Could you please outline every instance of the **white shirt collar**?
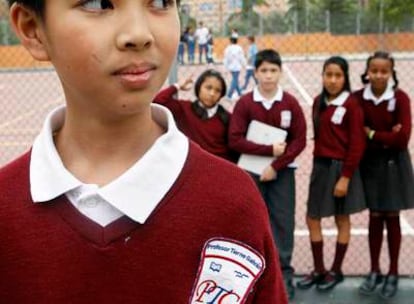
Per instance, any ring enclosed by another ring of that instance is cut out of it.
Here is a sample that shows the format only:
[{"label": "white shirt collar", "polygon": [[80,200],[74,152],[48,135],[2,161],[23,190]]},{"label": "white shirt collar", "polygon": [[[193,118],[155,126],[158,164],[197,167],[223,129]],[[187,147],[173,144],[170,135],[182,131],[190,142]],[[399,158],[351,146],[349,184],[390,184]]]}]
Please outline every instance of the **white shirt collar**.
[{"label": "white shirt collar", "polygon": [[[158,138],[147,152],[143,155],[141,159],[119,177],[99,189],[97,193],[109,203],[126,215],[136,221],[143,224],[175,182],[183,168],[189,151],[189,141],[176,127],[172,114],[165,108],[159,105],[153,104],[151,106],[153,119],[159,124],[165,127],[167,132]],[[65,168],[58,154],[53,141],[53,131],[59,129],[63,123],[65,115],[65,106],[60,106],[51,112],[47,117],[42,130],[35,140],[32,148],[30,166],[30,189],[33,202],[47,202],[83,184]]]},{"label": "white shirt collar", "polygon": [[256,86],[253,91],[253,99],[255,102],[259,102],[268,110],[272,107],[273,103],[277,101],[281,101],[283,97],[283,91],[281,87],[279,85],[276,92],[274,96],[273,95],[270,99],[266,99],[260,92],[258,88],[258,86]]},{"label": "white shirt collar", "polygon": [[372,102],[376,105],[377,105],[386,100],[390,100],[390,99],[394,98],[395,93],[393,87],[393,83],[389,82],[386,89],[382,95],[378,98],[373,93],[371,84],[368,84],[364,89],[363,94],[363,98],[366,100],[372,100]]},{"label": "white shirt collar", "polygon": [[212,107],[210,108],[205,107],[201,101],[198,101],[199,106],[205,109],[207,113],[208,118],[210,118],[214,116],[217,112],[218,108],[218,103]]},{"label": "white shirt collar", "polygon": [[329,102],[329,105],[340,106],[342,106],[345,102],[349,96],[350,94],[350,92],[346,91],[344,91],[340,94],[334,99]]}]

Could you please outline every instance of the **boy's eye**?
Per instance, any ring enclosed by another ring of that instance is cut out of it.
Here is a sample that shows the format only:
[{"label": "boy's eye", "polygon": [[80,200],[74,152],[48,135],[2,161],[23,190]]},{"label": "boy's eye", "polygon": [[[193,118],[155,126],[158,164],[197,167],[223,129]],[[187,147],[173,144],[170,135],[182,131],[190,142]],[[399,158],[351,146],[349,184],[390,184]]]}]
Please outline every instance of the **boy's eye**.
[{"label": "boy's eye", "polygon": [[87,0],[81,3],[82,7],[86,8],[86,9],[95,11],[100,10],[113,9],[113,5],[112,5],[111,1],[107,0]]},{"label": "boy's eye", "polygon": [[152,0],[152,6],[157,9],[165,9],[173,5],[174,4],[174,0]]}]

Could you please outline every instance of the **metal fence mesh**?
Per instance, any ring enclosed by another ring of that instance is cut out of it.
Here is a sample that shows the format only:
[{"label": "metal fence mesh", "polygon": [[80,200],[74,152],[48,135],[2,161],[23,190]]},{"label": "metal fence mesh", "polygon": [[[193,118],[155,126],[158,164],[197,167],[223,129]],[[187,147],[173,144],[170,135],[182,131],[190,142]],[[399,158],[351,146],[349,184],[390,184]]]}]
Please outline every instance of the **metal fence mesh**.
[{"label": "metal fence mesh", "polygon": [[[396,68],[401,87],[413,98],[414,92],[412,81],[414,74],[414,21],[411,4],[405,1],[406,8],[396,15],[397,9],[391,5],[402,1],[275,1],[260,1],[261,5],[253,5],[253,1],[221,0],[204,1],[188,0],[181,3],[180,14],[183,29],[187,27],[195,29],[199,21],[203,21],[213,34],[213,51],[214,65],[198,64],[198,49],[196,44],[194,50],[195,61],[191,65],[188,61],[188,47],[184,48],[184,62],[173,67],[169,82],[192,74],[196,77],[207,68],[214,68],[224,73],[230,79],[222,64],[224,48],[229,44],[229,36],[232,28],[238,29],[239,43],[243,48],[247,48],[247,35],[255,35],[258,48],[274,48],[282,54],[284,75],[280,83],[284,89],[297,97],[303,108],[308,124],[308,145],[297,160],[300,166],[296,173],[297,189],[296,236],[295,240],[294,265],[298,273],[308,272],[313,267],[305,220],[305,210],[312,159],[313,138],[310,116],[312,98],[321,91],[321,73],[323,61],[329,56],[340,54],[349,60],[352,88],[361,88],[360,77],[365,67],[365,61],[370,53],[380,49],[392,52],[396,60]],[[5,1],[0,0],[0,108],[0,165],[3,165],[28,149],[39,130],[47,112],[63,101],[63,94],[57,76],[50,64],[35,62],[18,43],[9,26]],[[351,242],[343,268],[346,274],[361,274],[369,272],[369,260],[367,236],[367,211],[352,217],[353,226]],[[408,275],[414,275],[414,258],[411,253],[414,249],[414,211],[406,211],[402,213],[403,238],[400,261],[400,273]],[[325,260],[329,267],[334,255],[335,232],[333,219],[328,219],[322,222],[326,239]],[[387,269],[388,258],[386,245],[381,254],[383,269]],[[193,92],[181,94],[181,98],[194,99]],[[409,151],[414,152],[414,143],[411,139]],[[244,71],[240,78],[243,83]],[[248,88],[254,87],[252,81]]]}]

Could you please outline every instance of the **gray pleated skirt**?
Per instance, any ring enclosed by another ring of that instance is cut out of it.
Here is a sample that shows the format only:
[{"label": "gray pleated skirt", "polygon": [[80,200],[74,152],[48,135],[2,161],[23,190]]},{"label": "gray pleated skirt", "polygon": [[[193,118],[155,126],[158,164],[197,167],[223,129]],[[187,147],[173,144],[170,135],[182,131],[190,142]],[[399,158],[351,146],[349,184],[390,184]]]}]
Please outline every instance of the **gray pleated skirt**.
[{"label": "gray pleated skirt", "polygon": [[357,169],[351,178],[347,195],[343,198],[336,198],[333,194],[335,185],[341,175],[342,161],[335,160],[327,158],[322,158],[316,157],[313,162],[313,166],[310,183],[309,196],[307,204],[307,215],[312,218],[319,218],[337,215],[347,215],[359,212],[366,208],[365,198],[360,173]]},{"label": "gray pleated skirt", "polygon": [[361,171],[361,176],[363,181],[367,205],[370,210],[377,211],[397,211],[407,209],[414,208],[414,181],[413,168],[408,150],[398,151],[383,150],[379,153],[366,153],[360,165]]}]

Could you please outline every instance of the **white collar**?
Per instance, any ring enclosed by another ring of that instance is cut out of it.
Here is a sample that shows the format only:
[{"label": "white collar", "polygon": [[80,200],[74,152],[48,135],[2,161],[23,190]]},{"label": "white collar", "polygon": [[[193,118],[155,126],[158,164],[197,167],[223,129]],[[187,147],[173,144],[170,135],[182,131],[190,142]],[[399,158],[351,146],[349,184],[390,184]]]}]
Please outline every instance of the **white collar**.
[{"label": "white collar", "polygon": [[218,103],[213,106],[214,107],[209,108],[205,107],[203,103],[200,101],[198,101],[199,106],[205,109],[207,113],[208,118],[210,118],[214,116],[217,112],[218,108]]},{"label": "white collar", "polygon": [[[167,129],[166,133],[159,137],[141,159],[119,177],[99,189],[97,193],[110,204],[132,219],[140,223],[144,223],[154,209],[173,185],[181,172],[187,158],[189,147],[189,141],[176,127],[172,114],[163,106],[151,104],[153,120]],[[83,184],[65,168],[55,147],[53,140],[53,131],[61,127],[65,117],[65,106],[60,106],[51,112],[47,117],[42,130],[35,140],[32,148],[30,166],[30,184],[31,195],[34,202],[47,202]]]},{"label": "white collar", "polygon": [[390,99],[394,98],[395,94],[393,87],[392,88],[393,84],[389,82],[386,89],[382,95],[378,98],[373,94],[371,84],[368,84],[364,89],[363,94],[363,98],[366,100],[372,100],[372,102],[376,105],[377,105],[386,100],[390,100]]},{"label": "white collar", "polygon": [[335,99],[332,100],[327,104],[337,106],[342,106],[345,102],[349,96],[350,94],[351,93],[347,91],[343,91],[342,93],[338,95]]},{"label": "white collar", "polygon": [[274,102],[279,101],[279,102],[282,100],[283,96],[283,91],[280,85],[279,87],[279,84],[276,92],[275,95],[270,98],[271,99],[266,99],[260,92],[258,86],[255,87],[253,91],[253,99],[255,102],[259,102],[263,104],[263,105],[266,109],[270,109]]}]

